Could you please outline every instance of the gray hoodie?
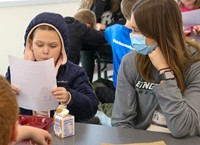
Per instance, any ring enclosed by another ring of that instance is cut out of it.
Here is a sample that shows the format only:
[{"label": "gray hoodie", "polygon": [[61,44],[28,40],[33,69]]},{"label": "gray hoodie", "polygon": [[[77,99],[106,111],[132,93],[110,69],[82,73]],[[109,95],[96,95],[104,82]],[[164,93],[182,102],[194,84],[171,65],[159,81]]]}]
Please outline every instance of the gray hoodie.
[{"label": "gray hoodie", "polygon": [[166,126],[171,132],[174,137],[180,137],[189,136],[200,135],[200,61],[193,64],[185,74],[185,83],[186,87],[182,95],[179,88],[178,88],[176,80],[168,80],[160,84],[156,82],[158,82],[158,77],[159,75],[157,71],[153,72],[155,82],[149,82],[144,81],[139,75],[134,61],[136,52],[131,52],[124,56],[119,71],[116,92],[116,96],[113,109],[112,116],[112,125],[121,127],[143,129],[147,129],[152,122],[152,118],[155,110],[163,114],[166,121]]}]

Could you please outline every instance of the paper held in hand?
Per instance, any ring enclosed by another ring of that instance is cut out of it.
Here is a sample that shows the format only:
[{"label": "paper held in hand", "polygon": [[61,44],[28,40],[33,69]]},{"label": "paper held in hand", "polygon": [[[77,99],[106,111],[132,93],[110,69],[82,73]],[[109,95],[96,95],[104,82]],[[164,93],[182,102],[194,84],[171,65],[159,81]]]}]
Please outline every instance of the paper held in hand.
[{"label": "paper held in hand", "polygon": [[47,111],[56,109],[58,107],[58,103],[55,98],[51,93],[52,89],[57,86],[56,80],[56,76],[54,70],[54,63],[53,58],[48,60],[34,62],[36,61],[30,61],[18,58],[13,56],[9,56],[10,69],[11,77],[11,84],[15,85],[16,87],[20,89],[20,95],[16,97],[20,108],[21,107],[27,109],[38,111]]},{"label": "paper held in hand", "polygon": [[189,26],[200,25],[200,9],[196,9],[198,10],[194,10],[186,12],[182,12],[182,17],[183,25],[185,26]]}]

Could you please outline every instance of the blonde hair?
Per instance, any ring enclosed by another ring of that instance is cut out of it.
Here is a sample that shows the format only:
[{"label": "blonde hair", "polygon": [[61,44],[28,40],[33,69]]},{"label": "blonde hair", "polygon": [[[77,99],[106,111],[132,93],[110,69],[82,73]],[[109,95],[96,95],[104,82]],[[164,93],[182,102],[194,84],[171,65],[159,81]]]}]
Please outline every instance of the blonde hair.
[{"label": "blonde hair", "polygon": [[0,145],[6,145],[10,143],[11,141],[11,137],[13,132],[14,126],[18,118],[18,107],[15,94],[13,92],[10,86],[10,85],[4,77],[0,75]]},{"label": "blonde hair", "polygon": [[96,3],[96,0],[81,0],[80,4],[81,2],[79,9],[91,9],[92,5]]},{"label": "blonde hair", "polygon": [[[193,63],[200,60],[200,48],[196,43],[186,39],[182,27],[182,22],[181,13],[175,0],[140,0],[133,6],[132,13],[134,16],[136,24],[140,32],[144,35],[151,38],[156,40],[169,66],[173,71],[176,77],[177,84],[183,94],[185,87],[185,72],[190,66]],[[150,60],[148,56],[140,55],[142,54],[137,54],[136,58],[136,62],[137,68],[142,78],[148,81],[152,80],[153,76],[152,72],[154,67]],[[196,49],[196,53],[193,57],[188,49],[188,45],[192,46]]]},{"label": "blonde hair", "polygon": [[93,27],[95,30],[96,24],[96,17],[94,13],[94,12],[91,11],[87,9],[80,9],[74,16],[74,18],[82,23],[86,24],[90,24],[92,29]]},{"label": "blonde hair", "polygon": [[[79,9],[91,9],[94,4],[95,6],[96,0],[81,0],[80,4],[81,2]],[[120,0],[109,0],[109,1],[111,5],[111,12],[113,13],[117,12],[120,8]]]},{"label": "blonde hair", "polygon": [[[194,8],[198,8],[196,9],[200,8],[200,0],[196,0],[194,4]],[[177,2],[180,7],[184,6],[184,5],[181,0],[177,0]]]}]

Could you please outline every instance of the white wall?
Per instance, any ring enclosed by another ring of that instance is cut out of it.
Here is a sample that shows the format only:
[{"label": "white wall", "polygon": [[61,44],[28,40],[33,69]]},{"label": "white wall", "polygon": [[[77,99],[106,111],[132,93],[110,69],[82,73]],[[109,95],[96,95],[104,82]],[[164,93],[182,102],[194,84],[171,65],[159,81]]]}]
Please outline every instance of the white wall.
[{"label": "white wall", "polygon": [[24,40],[24,36],[25,30],[29,23],[32,18],[39,13],[44,11],[53,12],[59,13],[64,16],[73,16],[74,14],[77,10],[79,6],[79,1],[75,1],[75,2],[72,1],[70,2],[54,3],[52,4],[24,6],[8,7],[4,7],[0,8],[0,74],[5,75],[7,68],[9,64],[8,59],[8,55],[12,55],[23,58],[23,54],[24,46],[23,47]]}]

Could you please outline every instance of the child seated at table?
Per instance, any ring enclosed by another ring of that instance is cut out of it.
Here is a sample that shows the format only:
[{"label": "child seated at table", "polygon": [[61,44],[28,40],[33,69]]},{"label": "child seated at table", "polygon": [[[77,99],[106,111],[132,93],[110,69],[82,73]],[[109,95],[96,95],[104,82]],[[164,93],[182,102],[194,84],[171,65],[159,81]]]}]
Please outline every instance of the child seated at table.
[{"label": "child seated at table", "polygon": [[9,145],[14,143],[19,142],[25,139],[28,139],[32,141],[32,143],[35,143],[39,145],[51,145],[52,143],[52,138],[50,134],[46,131],[45,130],[29,126],[24,126],[18,125],[18,106],[15,95],[6,79],[4,77],[0,75],[0,145]]},{"label": "child seated at table", "polygon": [[200,46],[194,41],[185,38],[182,27],[182,18],[181,13],[177,4],[174,0],[138,0],[136,4],[132,8],[131,24],[133,30],[130,36],[132,46],[136,50],[129,53],[124,56],[120,65],[117,81],[116,96],[113,108],[112,117],[111,121],[113,126],[118,127],[142,129],[146,130],[157,131],[158,128],[163,128],[162,131],[171,133],[172,136],[179,138],[190,136],[200,136],[200,101],[199,97],[200,91]]},{"label": "child seated at table", "polygon": [[[65,20],[60,14],[48,12],[43,12],[34,17],[29,24],[26,30],[25,37],[25,42],[24,59],[31,61],[43,61],[52,58],[54,59],[55,68],[55,73],[57,80],[57,86],[51,90],[49,90],[59,103],[66,105],[68,110],[70,114],[75,116],[75,121],[78,122],[86,121],[93,117],[97,110],[98,104],[98,100],[91,86],[86,73],[83,68],[67,60],[67,56],[69,48],[69,37],[68,28],[65,22]],[[37,111],[29,110],[25,108],[20,108],[20,114],[31,115],[35,114],[39,116],[48,116],[53,117],[55,110],[43,111]],[[13,91],[18,95],[21,88],[18,88],[12,84]],[[5,77],[10,81],[11,75],[9,69]]]}]

